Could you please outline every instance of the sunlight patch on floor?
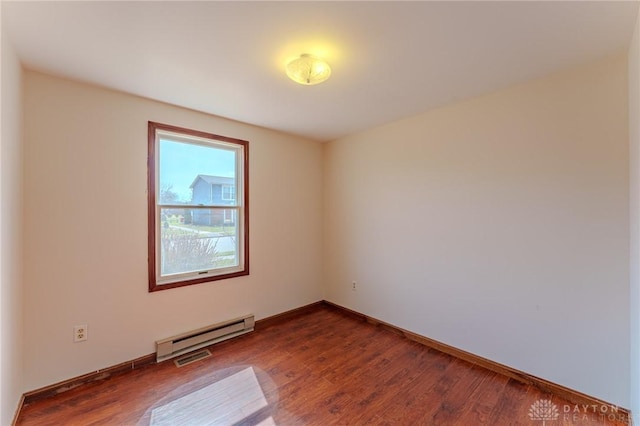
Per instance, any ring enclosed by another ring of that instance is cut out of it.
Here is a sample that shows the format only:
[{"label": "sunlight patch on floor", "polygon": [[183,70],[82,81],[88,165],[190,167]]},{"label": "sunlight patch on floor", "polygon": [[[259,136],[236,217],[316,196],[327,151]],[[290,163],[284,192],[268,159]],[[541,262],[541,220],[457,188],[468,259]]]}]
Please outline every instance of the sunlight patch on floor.
[{"label": "sunlight patch on floor", "polygon": [[[250,416],[268,405],[252,366],[232,375],[152,410],[150,422],[150,426],[173,426],[178,424],[193,425],[230,425],[235,424]],[[259,426],[275,426],[274,420],[270,417],[259,422]]]}]

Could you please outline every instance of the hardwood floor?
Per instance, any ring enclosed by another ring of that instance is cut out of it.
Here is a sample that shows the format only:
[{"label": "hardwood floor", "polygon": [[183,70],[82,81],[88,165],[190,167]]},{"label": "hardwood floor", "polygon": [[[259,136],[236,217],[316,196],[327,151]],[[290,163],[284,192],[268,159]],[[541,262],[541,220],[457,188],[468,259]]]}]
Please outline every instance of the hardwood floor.
[{"label": "hardwood floor", "polygon": [[[280,425],[544,425],[627,425],[625,415],[613,412],[611,408],[581,407],[555,396],[427,347],[326,306],[317,306],[312,312],[270,323],[255,332],[209,347],[213,356],[179,368],[169,361],[156,365],[150,365],[28,404],[22,409],[17,425]],[[532,405],[541,400],[551,401],[548,405],[535,407],[538,419],[530,418]]]}]

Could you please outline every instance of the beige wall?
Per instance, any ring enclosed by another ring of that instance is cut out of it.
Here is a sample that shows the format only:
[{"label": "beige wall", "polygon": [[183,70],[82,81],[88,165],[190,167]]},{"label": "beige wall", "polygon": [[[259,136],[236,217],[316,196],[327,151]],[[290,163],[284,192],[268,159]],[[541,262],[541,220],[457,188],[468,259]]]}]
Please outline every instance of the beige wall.
[{"label": "beige wall", "polygon": [[[247,313],[254,313],[258,319],[321,300],[322,147],[317,143],[148,100],[28,71],[25,75],[25,329],[25,390],[30,390],[154,352],[154,340]],[[148,120],[250,140],[250,276],[152,293],[147,292],[147,250],[146,161]],[[88,342],[72,343],[73,324],[88,324]]]},{"label": "beige wall", "polygon": [[[324,180],[325,202],[325,299],[456,347],[623,406],[629,407],[629,212],[626,57],[621,56],[415,116],[329,143],[325,148]],[[357,281],[357,291],[351,290],[351,281]]]},{"label": "beige wall", "polygon": [[630,375],[631,387],[630,391],[631,397],[630,407],[636,418],[640,410],[640,117],[640,14],[637,19],[628,54],[629,143],[630,149],[629,155],[630,167],[630,308],[631,319],[630,330],[631,347],[630,356],[631,364]]},{"label": "beige wall", "polygon": [[22,138],[21,132],[22,106],[22,70],[13,49],[6,36],[2,33],[1,48],[1,82],[0,93],[1,101],[0,178],[0,357],[0,425],[10,425],[22,393],[23,352],[22,347],[22,317],[23,313],[22,294]]}]

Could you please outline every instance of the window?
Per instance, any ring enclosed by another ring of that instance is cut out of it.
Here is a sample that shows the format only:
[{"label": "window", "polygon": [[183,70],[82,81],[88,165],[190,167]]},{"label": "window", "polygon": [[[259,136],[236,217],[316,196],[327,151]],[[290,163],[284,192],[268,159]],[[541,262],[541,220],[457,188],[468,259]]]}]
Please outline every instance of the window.
[{"label": "window", "polygon": [[152,122],[148,124],[148,157],[149,291],[155,291],[249,274],[248,219],[248,142],[240,140]]},{"label": "window", "polygon": [[235,200],[235,187],[231,185],[223,185],[222,188],[222,200],[236,201]]}]

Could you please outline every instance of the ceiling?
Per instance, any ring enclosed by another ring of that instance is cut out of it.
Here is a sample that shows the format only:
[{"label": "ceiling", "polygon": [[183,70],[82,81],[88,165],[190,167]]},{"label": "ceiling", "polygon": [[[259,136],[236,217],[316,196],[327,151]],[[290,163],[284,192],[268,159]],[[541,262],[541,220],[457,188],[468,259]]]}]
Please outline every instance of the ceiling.
[{"label": "ceiling", "polygon": [[[2,23],[25,67],[321,141],[331,140],[463,99],[489,92],[523,81],[628,50],[639,4],[635,1],[499,2],[327,2],[95,2],[20,2],[2,1]],[[331,79],[317,86],[300,86],[286,78],[284,67],[288,59],[307,52],[325,58],[333,68]]]}]

